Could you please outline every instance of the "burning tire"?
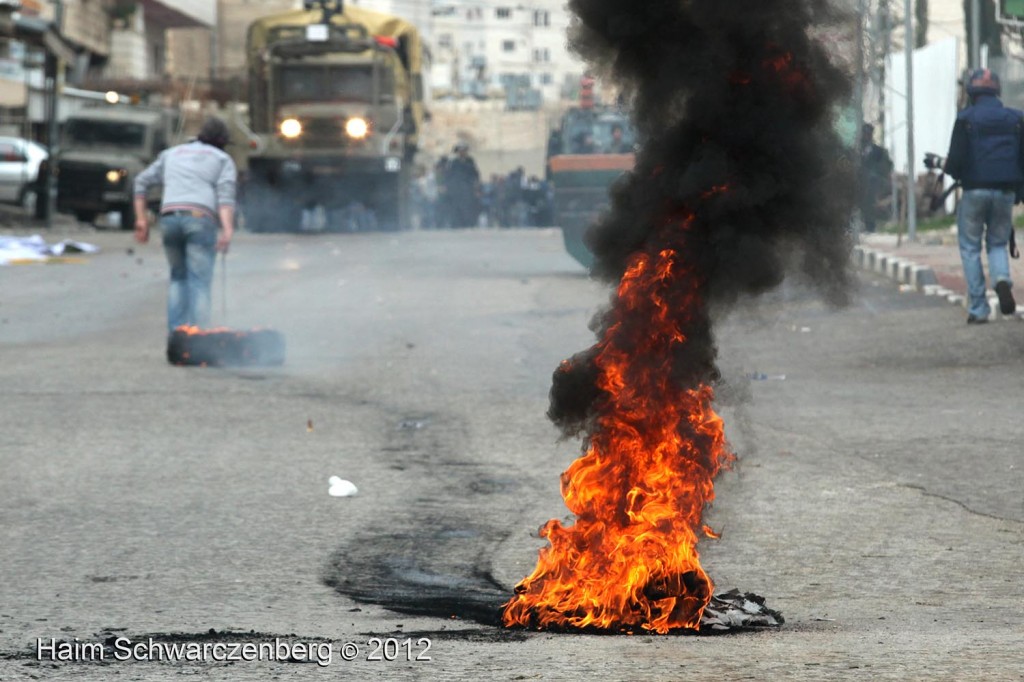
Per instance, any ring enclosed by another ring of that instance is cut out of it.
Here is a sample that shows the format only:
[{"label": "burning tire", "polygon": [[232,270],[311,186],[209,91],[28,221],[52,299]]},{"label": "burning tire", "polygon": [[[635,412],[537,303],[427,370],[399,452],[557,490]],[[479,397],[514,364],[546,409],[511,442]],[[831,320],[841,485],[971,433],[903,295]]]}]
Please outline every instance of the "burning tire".
[{"label": "burning tire", "polygon": [[282,334],[274,330],[260,329],[245,331],[218,328],[207,330],[183,326],[175,329],[168,339],[167,358],[169,363],[180,366],[227,367],[252,366],[280,366],[285,362],[285,342]]}]

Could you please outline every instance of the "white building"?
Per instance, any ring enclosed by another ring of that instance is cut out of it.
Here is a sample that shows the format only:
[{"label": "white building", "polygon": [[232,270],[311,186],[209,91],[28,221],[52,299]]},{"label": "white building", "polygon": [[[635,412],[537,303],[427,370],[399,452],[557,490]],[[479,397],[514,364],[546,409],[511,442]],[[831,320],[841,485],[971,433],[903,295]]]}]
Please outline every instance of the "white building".
[{"label": "white building", "polygon": [[425,44],[429,46],[431,42],[432,14],[432,0],[345,0],[345,5],[353,5],[398,16],[415,25],[420,32]]},{"label": "white building", "polygon": [[429,84],[438,96],[504,96],[508,86],[518,91],[528,100],[532,90],[538,91],[545,102],[558,101],[568,80],[575,86],[585,66],[568,51],[566,34],[570,19],[564,0],[344,0],[349,4],[400,16],[418,27],[430,56]]},{"label": "white building", "polygon": [[433,85],[438,91],[484,96],[512,88],[538,90],[546,102],[555,101],[560,97],[567,78],[577,81],[584,69],[583,64],[568,51],[566,33],[570,19],[563,0],[529,0],[522,2],[507,0],[441,0],[434,5],[434,58]]},{"label": "white building", "polygon": [[430,84],[438,96],[452,95],[503,96],[508,88],[518,90],[523,98],[530,99],[530,90],[537,90],[545,102],[558,101],[567,79],[576,83],[585,66],[568,51],[566,33],[570,18],[564,0],[396,0],[347,0],[351,3],[401,16],[413,23],[420,29],[431,55]]}]

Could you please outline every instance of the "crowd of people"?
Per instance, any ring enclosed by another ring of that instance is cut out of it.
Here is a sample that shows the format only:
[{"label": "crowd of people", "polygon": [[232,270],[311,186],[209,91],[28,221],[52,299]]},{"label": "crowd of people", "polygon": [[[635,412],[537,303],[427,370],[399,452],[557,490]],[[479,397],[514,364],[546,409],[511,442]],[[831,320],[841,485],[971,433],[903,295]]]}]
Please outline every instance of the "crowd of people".
[{"label": "crowd of people", "polygon": [[418,167],[413,188],[415,221],[420,229],[483,227],[544,227],[554,225],[553,190],[550,183],[534,175],[527,176],[523,167],[518,167],[506,175],[494,173],[484,181],[466,143],[460,143],[454,146],[452,157],[444,155],[431,167]]}]

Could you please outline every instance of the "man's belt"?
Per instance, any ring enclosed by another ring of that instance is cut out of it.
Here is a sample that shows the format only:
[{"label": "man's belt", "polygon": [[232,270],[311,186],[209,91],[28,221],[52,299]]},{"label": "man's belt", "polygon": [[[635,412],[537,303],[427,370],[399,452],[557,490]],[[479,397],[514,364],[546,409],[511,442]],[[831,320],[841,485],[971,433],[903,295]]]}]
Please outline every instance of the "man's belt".
[{"label": "man's belt", "polygon": [[173,210],[168,210],[160,212],[162,216],[171,216],[176,215],[185,216],[185,215],[197,218],[209,217],[213,217],[210,212],[197,209],[175,209]]}]

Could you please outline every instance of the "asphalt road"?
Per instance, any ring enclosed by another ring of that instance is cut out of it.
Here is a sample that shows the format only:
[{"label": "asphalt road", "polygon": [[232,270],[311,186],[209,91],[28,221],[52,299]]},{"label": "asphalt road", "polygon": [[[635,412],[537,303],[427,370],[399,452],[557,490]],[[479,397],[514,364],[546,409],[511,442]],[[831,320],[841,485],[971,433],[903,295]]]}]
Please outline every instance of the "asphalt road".
[{"label": "asphalt road", "polygon": [[[709,637],[617,637],[507,631],[488,624],[501,601],[535,562],[538,526],[564,514],[557,478],[578,451],[578,443],[562,442],[544,416],[551,373],[561,359],[592,343],[587,321],[609,295],[564,253],[556,230],[472,231],[334,236],[241,235],[227,263],[227,296],[215,289],[215,323],[278,328],[288,339],[288,363],[280,369],[221,370],[173,368],[164,361],[165,266],[158,246],[133,247],[126,233],[75,234],[105,248],[84,264],[0,267],[0,679],[163,679],[178,672],[214,679],[674,680],[683,679],[1024,679],[1024,531],[1024,422],[1020,419],[1024,326],[1013,321],[967,328],[961,310],[869,277],[862,281],[852,306],[836,312],[796,285],[733,311],[717,328],[724,379],[718,404],[740,463],[720,478],[710,521],[724,536],[702,546],[703,564],[721,590],[735,587],[762,595],[788,620],[782,629]],[[187,643],[297,642],[330,646],[331,661],[116,661],[112,643],[103,662],[37,660],[37,640],[89,644],[117,639]],[[360,493],[347,499],[327,495],[330,475],[354,481]],[[356,661],[341,660],[344,643],[357,645]]]}]

